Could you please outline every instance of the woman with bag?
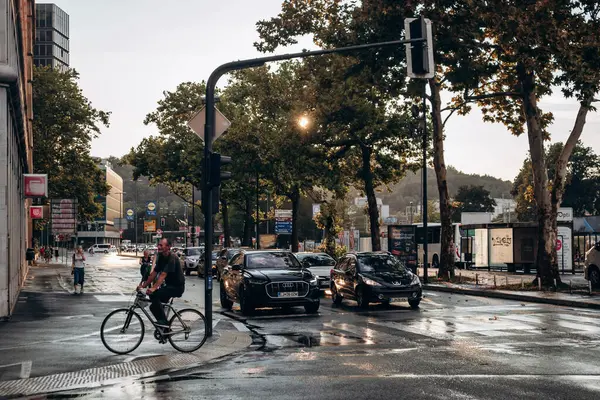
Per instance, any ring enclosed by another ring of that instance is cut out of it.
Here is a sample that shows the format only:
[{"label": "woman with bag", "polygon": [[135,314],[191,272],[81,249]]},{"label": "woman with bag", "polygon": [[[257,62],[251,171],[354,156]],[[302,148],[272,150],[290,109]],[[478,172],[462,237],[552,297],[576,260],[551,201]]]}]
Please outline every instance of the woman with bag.
[{"label": "woman with bag", "polygon": [[[84,263],[86,259],[81,246],[80,245],[77,249],[76,253],[73,254],[72,261],[72,274],[74,277],[74,294],[83,294],[84,276]],[[77,290],[79,285],[79,293]]]}]

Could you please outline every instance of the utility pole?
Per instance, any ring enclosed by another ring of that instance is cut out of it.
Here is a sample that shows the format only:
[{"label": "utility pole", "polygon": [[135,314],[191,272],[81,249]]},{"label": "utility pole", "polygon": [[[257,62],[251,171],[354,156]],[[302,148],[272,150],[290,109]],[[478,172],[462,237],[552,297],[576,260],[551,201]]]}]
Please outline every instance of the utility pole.
[{"label": "utility pole", "polygon": [[257,168],[256,179],[256,248],[260,250],[260,234],[259,230],[260,226],[260,216],[259,211],[260,213],[259,194],[260,187],[259,182],[259,175],[258,170]]},{"label": "utility pole", "polygon": [[134,217],[135,237],[135,246],[136,258],[138,255],[138,221],[139,223],[138,216],[138,197],[137,180],[134,181],[135,191],[135,196]]}]

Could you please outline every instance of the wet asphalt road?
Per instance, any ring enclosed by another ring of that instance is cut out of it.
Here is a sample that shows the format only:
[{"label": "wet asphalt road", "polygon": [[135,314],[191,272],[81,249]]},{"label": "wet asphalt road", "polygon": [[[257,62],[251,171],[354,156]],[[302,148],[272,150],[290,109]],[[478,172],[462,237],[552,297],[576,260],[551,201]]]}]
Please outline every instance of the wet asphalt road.
[{"label": "wet asphalt road", "polygon": [[[144,382],[128,382],[101,390],[94,389],[60,394],[56,397],[123,399],[191,399],[195,398],[238,399],[260,398],[269,399],[394,399],[417,398],[452,399],[597,399],[600,393],[600,312],[596,311],[438,293],[427,293],[420,310],[411,310],[405,302],[394,303],[390,308],[374,305],[367,311],[359,311],[354,302],[345,302],[339,307],[332,306],[330,298],[324,298],[318,316],[305,315],[300,307],[287,312],[279,310],[261,310],[247,320],[236,308],[228,314],[236,322],[222,321],[223,328],[251,329],[258,345],[246,352],[183,374],[153,378]],[[129,284],[137,272],[133,261],[117,257],[96,263],[96,272],[90,271],[90,291],[99,290],[98,294],[87,293],[83,296],[119,296],[131,289]],[[193,276],[187,279],[186,302],[203,305],[203,281]],[[146,340],[141,355],[157,351],[175,351]],[[215,303],[215,317],[226,319],[217,312],[222,311]],[[32,376],[49,369],[36,369],[35,361]],[[91,353],[108,355],[94,346]],[[65,352],[48,346],[45,351]],[[219,299],[217,286],[212,299]],[[107,303],[99,301],[97,307]]]}]

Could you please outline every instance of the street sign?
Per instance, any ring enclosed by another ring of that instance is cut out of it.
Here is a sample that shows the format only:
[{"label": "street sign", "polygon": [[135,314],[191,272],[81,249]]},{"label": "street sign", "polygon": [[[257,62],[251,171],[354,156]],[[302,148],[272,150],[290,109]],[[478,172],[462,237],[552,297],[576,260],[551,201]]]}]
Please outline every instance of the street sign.
[{"label": "street sign", "polygon": [[559,207],[557,213],[557,221],[564,222],[572,222],[573,220],[573,208],[571,207]]},{"label": "street sign", "polygon": [[[205,107],[204,107],[194,115],[187,124],[201,140],[204,140],[204,134],[206,115]],[[231,122],[215,107],[215,125],[213,141],[217,140],[230,126]]]},{"label": "street sign", "polygon": [[134,219],[134,215],[135,213],[133,209],[130,208],[126,210],[126,219],[130,221],[133,221]]},{"label": "street sign", "polygon": [[156,216],[157,214],[157,207],[155,202],[153,201],[149,201],[146,205],[146,212],[147,216]]}]

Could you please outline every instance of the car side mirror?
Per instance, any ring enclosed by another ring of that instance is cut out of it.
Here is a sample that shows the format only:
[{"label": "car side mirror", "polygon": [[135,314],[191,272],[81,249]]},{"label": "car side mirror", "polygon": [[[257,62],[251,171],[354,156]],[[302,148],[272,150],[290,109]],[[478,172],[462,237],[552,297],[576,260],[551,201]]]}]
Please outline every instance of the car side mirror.
[{"label": "car side mirror", "polygon": [[239,265],[234,265],[230,268],[234,271],[241,271],[242,269],[242,265],[241,265],[237,264]]}]

